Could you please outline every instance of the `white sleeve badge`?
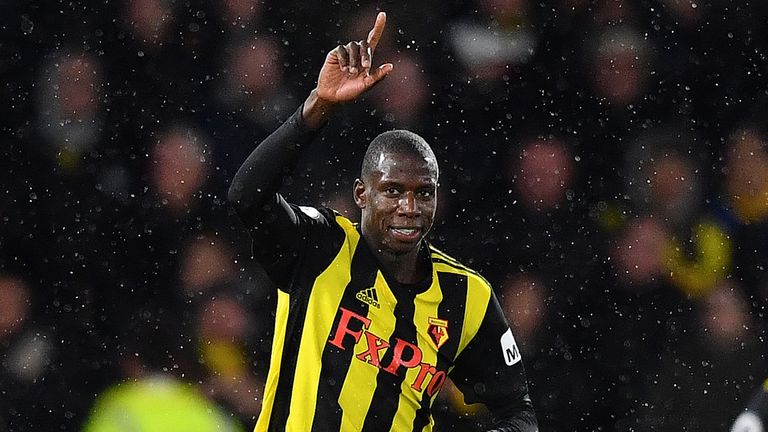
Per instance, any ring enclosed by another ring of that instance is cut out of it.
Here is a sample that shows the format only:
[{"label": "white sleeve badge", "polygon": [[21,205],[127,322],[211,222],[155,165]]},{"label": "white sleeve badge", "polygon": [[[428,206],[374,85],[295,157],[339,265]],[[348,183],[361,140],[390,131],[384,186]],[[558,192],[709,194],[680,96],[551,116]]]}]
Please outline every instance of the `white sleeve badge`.
[{"label": "white sleeve badge", "polygon": [[321,218],[321,215],[317,209],[313,207],[305,206],[299,206],[299,208],[304,214],[313,219],[318,220]]},{"label": "white sleeve badge", "polygon": [[503,354],[506,365],[511,366],[515,364],[521,360],[521,355],[512,333],[511,329],[508,329],[501,337],[500,341]]}]

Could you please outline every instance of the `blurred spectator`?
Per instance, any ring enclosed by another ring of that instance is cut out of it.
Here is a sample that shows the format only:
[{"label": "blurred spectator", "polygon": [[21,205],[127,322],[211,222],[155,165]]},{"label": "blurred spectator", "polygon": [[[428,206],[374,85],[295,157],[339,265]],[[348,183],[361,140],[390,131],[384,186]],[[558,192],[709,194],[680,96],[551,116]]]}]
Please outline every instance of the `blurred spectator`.
[{"label": "blurred spectator", "polygon": [[73,392],[69,386],[74,384],[65,374],[70,370],[62,366],[57,337],[52,329],[36,323],[31,302],[32,295],[29,284],[23,279],[11,274],[0,274],[0,431],[26,431],[52,429],[57,425],[65,423],[78,412],[78,401],[68,400],[68,392]]},{"label": "blurred spectator", "polygon": [[157,431],[174,431],[205,432],[214,430],[221,431],[243,431],[241,427],[207,399],[196,389],[169,376],[155,375],[114,386],[98,397],[93,413],[83,428],[85,432],[121,430],[128,424],[137,430],[150,432]]},{"label": "blurred spectator", "polygon": [[644,386],[645,376],[639,372],[661,367],[661,358],[667,353],[674,356],[685,334],[697,326],[692,321],[693,299],[702,299],[728,276],[731,257],[730,242],[723,227],[705,206],[704,196],[707,179],[704,168],[706,143],[693,133],[668,128],[646,131],[628,147],[623,173],[627,198],[634,208],[623,210],[631,215],[623,230],[617,232],[607,253],[616,276],[615,280],[606,279],[607,296],[595,305],[601,337],[611,333],[613,340],[604,340],[600,346],[604,391],[609,397],[602,417],[607,418],[608,414],[616,418],[609,426],[617,429],[642,428],[644,422],[637,409],[650,397],[649,387]]},{"label": "blurred spectator", "polygon": [[229,29],[235,31],[245,31],[249,30],[262,14],[265,6],[264,0],[219,0],[219,8],[221,15],[221,19],[227,23]]},{"label": "blurred spectator", "polygon": [[45,159],[56,175],[43,181],[50,182],[61,181],[67,192],[72,191],[85,201],[91,195],[102,193],[124,200],[131,190],[133,181],[124,161],[120,159],[120,150],[111,145],[113,129],[108,123],[113,117],[109,114],[111,96],[106,90],[109,86],[104,77],[103,60],[87,51],[71,47],[55,51],[48,55],[37,89],[37,112],[36,127],[28,145],[29,152]]},{"label": "blurred spectator", "polygon": [[180,269],[181,288],[189,299],[192,325],[202,373],[203,388],[206,393],[239,417],[244,424],[254,423],[261,407],[261,396],[269,360],[268,345],[274,323],[272,315],[274,303],[272,284],[263,272],[255,268],[242,272],[236,267],[235,252],[229,243],[210,232],[192,238],[184,245]]},{"label": "blurred spectator", "polygon": [[578,97],[570,101],[571,107],[577,114],[572,126],[580,137],[578,143],[584,155],[585,186],[593,203],[609,201],[622,196],[620,168],[629,143],[634,135],[667,117],[672,104],[658,93],[660,82],[653,72],[656,66],[654,47],[648,43],[637,28],[626,25],[610,25],[593,29],[587,38],[582,55],[585,73],[583,82],[574,82],[583,86],[578,89]]},{"label": "blurred spectator", "polygon": [[199,113],[200,123],[205,127],[215,146],[213,153],[213,161],[223,178],[230,178],[249,154],[253,147],[292,113],[296,107],[292,92],[284,79],[284,64],[281,60],[283,52],[277,41],[260,33],[258,36],[246,35],[238,36],[228,41],[222,49],[220,75],[210,95],[207,108]]},{"label": "blurred spectator", "polygon": [[144,46],[149,49],[157,49],[163,45],[163,41],[172,30],[175,19],[172,8],[172,3],[166,0],[141,0],[137,1],[125,1],[122,3],[123,7],[123,17],[124,23]]},{"label": "blurred spectator", "polygon": [[177,217],[194,212],[197,208],[202,190],[209,176],[209,158],[210,150],[200,132],[190,125],[181,125],[177,127],[172,127],[162,132],[151,152],[150,168],[148,174],[148,179],[158,204],[170,214]]},{"label": "blurred spectator", "polygon": [[[503,173],[504,184],[489,210],[493,221],[490,242],[473,251],[480,267],[499,289],[509,319],[531,338],[526,366],[533,377],[531,387],[541,411],[540,423],[555,430],[573,428],[587,430],[592,426],[588,417],[571,414],[589,412],[594,403],[592,398],[598,389],[591,376],[596,349],[591,338],[595,330],[591,299],[601,282],[598,272],[601,268],[595,229],[580,201],[577,186],[581,167],[575,161],[567,141],[558,136],[541,134],[526,137],[515,150],[508,154]],[[530,313],[526,318],[518,314],[526,310]]]},{"label": "blurred spectator", "polygon": [[464,69],[466,78],[485,93],[489,93],[503,84],[506,75],[510,73],[510,66],[527,62],[533,54],[537,46],[536,34],[532,31],[530,19],[530,10],[532,6],[528,0],[501,1],[493,0],[479,0],[478,4],[480,13],[475,21],[460,21],[452,24],[447,36],[449,44]]},{"label": "blurred spectator", "polygon": [[104,119],[100,104],[103,89],[101,81],[100,61],[84,51],[65,51],[53,55],[46,67],[40,81],[38,102],[39,112],[38,126],[39,134],[44,141],[45,151],[53,155],[64,172],[71,172],[77,169],[82,157],[97,146],[101,140]]},{"label": "blurred spectator", "polygon": [[383,124],[411,130],[421,130],[427,122],[431,84],[428,79],[428,74],[424,69],[425,65],[419,56],[408,53],[399,53],[394,63],[396,73],[390,76],[374,89],[370,95],[373,111],[381,119]]},{"label": "blurred spectator", "polygon": [[180,279],[182,290],[189,298],[206,295],[210,289],[217,286],[229,283],[236,279],[238,275],[234,253],[231,247],[224,240],[217,239],[215,233],[208,232],[200,235],[196,235],[189,239],[183,250],[180,267]]},{"label": "blurred spectator", "polygon": [[627,155],[625,174],[628,195],[632,200],[638,213],[651,215],[664,225],[667,235],[662,252],[664,272],[674,286],[692,298],[703,297],[721,280],[729,275],[732,259],[732,244],[724,226],[705,205],[704,195],[708,177],[704,168],[707,158],[703,155],[707,145],[701,138],[691,133],[671,129],[660,131],[648,131],[634,143]]},{"label": "blurred spectator", "polygon": [[[302,75],[303,64],[322,62],[327,47],[368,29],[349,29],[349,15],[373,16],[378,9],[387,10],[393,29],[381,43],[376,57],[396,62],[394,72],[370,98],[340,113],[326,135],[339,137],[319,145],[295,172],[311,181],[287,182],[292,201],[323,202],[343,212],[351,209],[349,167],[359,164],[364,144],[385,128],[406,127],[420,132],[433,146],[444,170],[440,183],[441,205],[432,236],[434,243],[483,271],[499,292],[513,291],[507,306],[524,343],[540,420],[552,430],[702,430],[724,424],[717,411],[703,408],[748,396],[753,368],[765,368],[764,350],[753,341],[768,332],[762,313],[768,306],[768,156],[764,114],[768,3],[598,0],[349,3],[173,0],[119,1],[92,7],[84,2],[4,3],[0,68],[4,102],[0,186],[0,351],[0,430],[78,430],[95,394],[141,368],[126,355],[124,335],[140,325],[163,326],[179,349],[165,373],[184,372],[245,424],[251,425],[266,365],[273,322],[271,281],[247,260],[247,237],[218,197],[234,171],[256,143],[298,107],[292,95],[313,87],[317,76]],[[482,429],[483,417],[473,417],[446,384],[443,421],[436,429]]]},{"label": "blurred spectator", "polygon": [[[733,276],[740,282],[749,298],[753,311],[758,313],[768,307],[768,275],[766,271],[765,261],[768,256],[768,175],[767,165],[768,159],[765,130],[756,124],[741,127],[731,134],[723,151],[725,160],[724,173],[724,189],[722,199],[725,219],[729,221],[734,245],[734,263]],[[761,320],[759,324],[763,332],[768,331],[768,322]]]},{"label": "blurred spectator", "polygon": [[735,215],[742,224],[757,224],[768,219],[768,153],[766,149],[766,138],[756,127],[737,130],[729,139],[726,151],[726,180],[725,184],[729,202]]},{"label": "blurred spectator", "polygon": [[[192,343],[191,324],[186,304],[188,299],[180,287],[179,275],[185,239],[209,232],[217,233],[210,241],[229,242],[236,238],[232,233],[236,226],[225,207],[209,192],[212,176],[210,168],[210,149],[207,137],[192,124],[179,122],[163,127],[158,131],[145,166],[146,172],[142,178],[147,182],[144,193],[120,215],[110,234],[113,248],[122,252],[113,259],[110,269],[113,288],[100,291],[99,304],[101,313],[110,320],[104,320],[105,331],[113,338],[120,334],[124,326],[146,314],[153,316],[158,313],[175,319],[182,326],[178,337],[187,344]],[[191,275],[187,275],[188,290],[203,289],[196,287]],[[216,263],[210,262],[214,272]]]},{"label": "blurred spectator", "polygon": [[588,324],[583,330],[589,339],[583,343],[594,352],[594,361],[589,363],[593,370],[594,385],[597,397],[591,416],[595,423],[606,430],[632,430],[642,426],[642,420],[638,420],[639,405],[648,398],[645,387],[647,371],[658,367],[661,355],[665,350],[674,348],[686,330],[690,307],[682,294],[669,285],[662,255],[666,239],[665,225],[655,218],[630,219],[626,227],[611,241],[606,242],[606,266],[602,270],[602,279],[591,296],[584,298],[589,304]]},{"label": "blurred spectator", "polygon": [[525,144],[522,151],[515,184],[521,198],[521,204],[530,211],[541,212],[548,212],[558,209],[567,197],[565,193],[569,192],[573,183],[574,169],[569,152],[564,144],[555,138],[549,140],[541,139]]},{"label": "blurred spectator", "polygon": [[598,97],[603,98],[607,104],[615,109],[622,109],[631,104],[639,102],[647,89],[653,62],[651,47],[636,29],[628,27],[610,27],[603,30],[598,34],[591,54],[589,67],[593,71],[592,80],[593,90]]},{"label": "blurred spectator", "polygon": [[615,270],[621,282],[616,288],[639,292],[655,288],[664,280],[667,273],[663,254],[669,234],[664,224],[655,218],[644,218],[630,222],[621,236],[617,239],[614,252],[611,256]]},{"label": "blurred spectator", "polygon": [[594,404],[585,402],[592,394],[584,369],[571,361],[576,353],[567,348],[567,343],[557,325],[557,315],[567,313],[567,310],[558,311],[552,307],[559,307],[549,294],[551,290],[538,275],[524,273],[510,273],[500,288],[502,306],[517,337],[525,347],[522,353],[530,380],[531,396],[537,409],[537,418],[541,427],[547,430],[572,430],[584,427],[582,413],[591,409]]},{"label": "blurred spectator", "polygon": [[659,372],[645,383],[650,389],[650,401],[646,404],[638,404],[647,407],[640,418],[643,430],[666,431],[696,430],[705,432],[727,430],[749,396],[749,391],[761,381],[764,374],[764,362],[765,350],[755,332],[748,305],[739,285],[728,282],[719,285],[701,305],[696,317],[697,323],[688,336],[681,339],[677,345],[665,347]]},{"label": "blurred spectator", "polygon": [[535,135],[523,139],[519,147],[509,152],[501,173],[503,186],[495,189],[497,198],[482,208],[488,212],[491,223],[490,227],[482,227],[482,233],[487,239],[483,249],[476,251],[475,260],[492,281],[503,281],[510,266],[527,272],[531,271],[547,279],[544,285],[565,297],[579,296],[578,291],[589,284],[589,277],[597,258],[595,251],[596,242],[591,240],[594,229],[579,198],[580,191],[576,189],[580,167],[575,164],[567,143],[562,138],[550,135]]},{"label": "blurred spectator", "polygon": [[[240,112],[258,127],[271,130],[282,120],[292,113],[294,107],[288,90],[283,83],[281,55],[280,45],[270,37],[260,36],[247,38],[234,42],[224,68],[225,76],[222,89],[218,94],[225,106],[231,110]],[[239,145],[242,143],[227,143],[231,145]]]},{"label": "blurred spectator", "polygon": [[198,312],[199,347],[201,358],[208,372],[203,384],[206,394],[228,407],[246,424],[254,424],[261,409],[263,391],[266,374],[258,369],[264,369],[268,365],[253,361],[252,351],[254,347],[247,345],[253,342],[251,334],[258,330],[259,324],[255,320],[264,320],[264,316],[254,316],[234,297],[224,294],[211,299],[203,303]]},{"label": "blurred spectator", "polygon": [[240,425],[213,403],[204,397],[200,390],[191,384],[182,380],[189,372],[179,351],[172,322],[165,317],[159,316],[135,322],[120,336],[119,361],[122,372],[122,379],[100,394],[94,405],[90,416],[83,427],[83,431],[102,431],[123,430],[127,425],[134,429],[144,431],[242,431]]}]

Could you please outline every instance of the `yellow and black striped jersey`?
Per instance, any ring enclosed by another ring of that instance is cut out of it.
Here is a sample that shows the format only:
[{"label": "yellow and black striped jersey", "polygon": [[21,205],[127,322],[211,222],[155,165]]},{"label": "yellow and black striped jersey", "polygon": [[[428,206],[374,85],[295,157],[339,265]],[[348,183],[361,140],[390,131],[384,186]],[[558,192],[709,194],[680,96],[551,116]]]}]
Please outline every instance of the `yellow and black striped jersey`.
[{"label": "yellow and black striped jersey", "polygon": [[420,284],[410,285],[400,284],[384,272],[354,223],[328,209],[291,206],[298,241],[287,251],[276,252],[266,245],[255,245],[254,251],[279,286],[277,313],[271,363],[256,431],[430,431],[433,424],[430,409],[437,393],[449,374],[470,402],[483,402],[500,415],[513,410],[530,409],[524,372],[518,348],[491,288],[484,278],[426,243],[420,252],[429,256],[432,266],[431,278]]},{"label": "yellow and black striped jersey", "polygon": [[262,410],[256,425],[256,431],[428,431],[432,429],[431,404],[448,376],[462,391],[468,402],[484,402],[497,419],[494,431],[537,431],[537,427],[518,347],[489,284],[481,276],[423,242],[420,258],[431,265],[430,277],[422,283],[404,286],[387,274],[368,247],[357,226],[330,210],[290,205],[278,192],[284,175],[292,170],[302,153],[319,133],[304,126],[301,107],[282,125],[254,149],[234,177],[227,196],[251,232],[254,255],[279,287],[275,333]]}]

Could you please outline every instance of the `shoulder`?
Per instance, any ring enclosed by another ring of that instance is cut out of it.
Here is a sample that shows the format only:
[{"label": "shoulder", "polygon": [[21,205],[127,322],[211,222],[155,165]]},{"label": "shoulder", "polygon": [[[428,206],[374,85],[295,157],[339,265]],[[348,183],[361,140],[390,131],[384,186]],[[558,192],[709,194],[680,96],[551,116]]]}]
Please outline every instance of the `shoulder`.
[{"label": "shoulder", "polygon": [[461,336],[457,353],[462,353],[467,346],[479,333],[482,325],[488,315],[495,316],[494,295],[491,285],[480,273],[466,266],[457,260],[430,245],[430,253],[434,269],[442,286],[443,275],[459,276],[461,282],[452,289],[443,289],[443,293],[450,298],[456,296],[462,298],[453,300],[461,302],[463,312]]},{"label": "shoulder", "polygon": [[300,222],[316,225],[323,225],[338,226],[346,230],[348,226],[353,225],[351,221],[334,210],[326,207],[317,207],[290,203],[289,205]]},{"label": "shoulder", "polygon": [[356,224],[346,217],[331,208],[323,207],[315,207],[302,205],[290,204],[299,222],[299,227],[309,233],[320,234],[330,232],[333,238],[338,238],[342,236],[348,239],[353,239],[359,237]]},{"label": "shoulder", "polygon": [[428,245],[432,263],[437,272],[450,273],[461,275],[466,277],[469,284],[489,294],[492,290],[490,283],[478,272],[468,267],[456,259],[438,249],[432,245]]}]

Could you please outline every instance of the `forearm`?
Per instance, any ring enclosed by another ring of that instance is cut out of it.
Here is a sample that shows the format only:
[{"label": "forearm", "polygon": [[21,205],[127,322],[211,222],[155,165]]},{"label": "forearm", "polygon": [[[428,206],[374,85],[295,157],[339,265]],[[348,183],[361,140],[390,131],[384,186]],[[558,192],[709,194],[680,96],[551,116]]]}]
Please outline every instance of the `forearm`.
[{"label": "forearm", "polygon": [[[251,217],[259,214],[265,207],[276,203],[278,190],[282,184],[284,176],[290,174],[295,167],[301,155],[303,149],[313,140],[322,124],[318,118],[324,123],[325,119],[318,116],[315,110],[307,111],[306,105],[311,102],[311,95],[305,104],[282,125],[255,148],[238,170],[233,179],[228,192],[228,199],[242,216]],[[307,125],[303,118],[306,114],[310,115],[311,127]]]},{"label": "forearm", "polygon": [[538,428],[534,410],[529,394],[526,375],[519,349],[496,296],[491,292],[485,315],[476,335],[457,359],[451,378],[463,393],[465,400],[470,403],[480,402],[486,405],[491,413],[494,422],[490,432],[536,432]]},{"label": "forearm", "polygon": [[495,421],[492,429],[487,432],[538,432],[538,427],[536,417],[529,397],[525,396],[523,404],[507,408],[503,413],[494,414]]}]

